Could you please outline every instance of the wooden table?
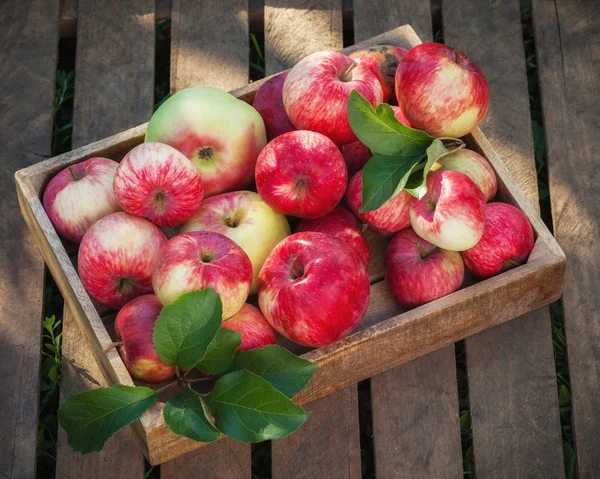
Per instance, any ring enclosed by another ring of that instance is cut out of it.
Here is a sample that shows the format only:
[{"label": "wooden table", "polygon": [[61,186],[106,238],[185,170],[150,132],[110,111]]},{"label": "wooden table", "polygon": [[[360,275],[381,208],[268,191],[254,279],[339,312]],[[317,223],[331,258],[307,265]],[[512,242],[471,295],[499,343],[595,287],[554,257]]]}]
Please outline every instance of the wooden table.
[{"label": "wooden table", "polygon": [[[175,91],[194,85],[209,85],[228,90],[249,82],[249,16],[264,32],[267,75],[288,67],[309,53],[364,39],[409,22],[424,40],[432,40],[433,23],[442,27],[445,42],[462,50],[479,63],[491,84],[491,106],[482,128],[535,205],[538,201],[519,1],[443,0],[432,10],[428,0],[267,0],[260,2],[244,0],[172,0],[171,90]],[[546,133],[553,228],[569,260],[563,301],[570,367],[574,429],[580,477],[600,476],[600,298],[595,289],[600,280],[600,193],[597,155],[600,150],[600,6],[593,0],[533,0],[533,13]],[[3,194],[0,206],[0,377],[3,389],[0,401],[0,477],[29,478],[35,473],[44,264],[20,217],[12,177],[14,171],[49,155],[60,14],[58,0],[2,1],[0,9],[0,190]],[[477,477],[564,477],[564,470],[549,313],[545,308],[466,340],[466,350],[473,447]],[[77,45],[73,148],[149,120],[154,100],[155,1],[79,0],[77,7]],[[449,347],[370,379],[374,459],[377,477],[458,477],[463,474],[454,347]],[[272,475],[276,478],[361,477],[359,407],[356,385],[308,405],[313,414],[305,426],[289,438],[272,442]],[[145,462],[129,428],[111,438],[102,452],[83,456],[69,450],[63,431],[59,433],[57,476],[69,478],[143,478]],[[251,477],[251,446],[226,439],[160,466],[160,478],[214,477],[221,478]],[[69,310],[64,311],[64,353],[89,374],[67,373],[75,391],[106,382]]]}]

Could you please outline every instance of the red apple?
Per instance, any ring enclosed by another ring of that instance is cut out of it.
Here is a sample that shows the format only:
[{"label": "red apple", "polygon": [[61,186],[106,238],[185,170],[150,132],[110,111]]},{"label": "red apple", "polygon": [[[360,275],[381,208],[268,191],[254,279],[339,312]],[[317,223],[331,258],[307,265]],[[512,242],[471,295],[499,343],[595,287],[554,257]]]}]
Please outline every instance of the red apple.
[{"label": "red apple", "polygon": [[252,182],[256,160],[259,153],[266,144],[266,135],[264,123],[260,115],[253,107],[229,94],[215,88],[203,87],[195,87],[180,91],[164,102],[156,111],[149,122],[145,141],[165,143],[177,149],[190,159],[202,176],[205,197],[224,192],[241,189]]},{"label": "red apple", "polygon": [[486,159],[474,151],[463,148],[450,153],[444,156],[434,164],[432,171],[441,170],[451,170],[458,171],[466,175],[473,180],[483,193],[487,202],[491,201],[495,197],[497,190],[497,181],[495,173],[493,169]]},{"label": "red apple", "polygon": [[283,101],[286,113],[297,129],[310,130],[324,134],[337,144],[346,144],[358,140],[348,122],[347,104],[351,92],[355,89],[374,106],[383,101],[383,88],[376,73],[369,67],[358,64],[342,53],[331,51],[312,53],[296,64],[290,71],[283,87]]},{"label": "red apple", "polygon": [[461,251],[471,248],[480,240],[484,230],[486,203],[482,192],[472,180],[464,174],[456,171],[446,170],[429,174],[426,181],[427,192],[420,201],[413,197],[410,206],[410,216],[412,227],[419,236],[437,246],[452,251]]},{"label": "red apple", "polygon": [[155,295],[150,294],[135,298],[126,304],[119,312],[115,321],[115,329],[116,337],[123,343],[117,348],[128,370],[133,378],[152,383],[159,383],[170,379],[175,373],[175,367],[167,365],[161,361],[154,346],[152,338],[154,325],[163,306]]},{"label": "red apple", "polygon": [[127,213],[148,218],[160,227],[172,227],[180,224],[190,218],[195,211],[199,208],[203,198],[203,185],[201,176],[190,161],[182,153],[170,146],[162,143],[148,142],[139,145],[126,154],[116,171],[114,182],[114,192],[119,203]]},{"label": "red apple", "polygon": [[226,193],[208,198],[197,212],[184,224],[180,227],[179,232],[184,233],[194,231],[211,231],[225,235],[241,247],[248,256],[253,265],[253,279],[251,294],[256,293],[258,274],[264,262],[275,245],[291,233],[287,217],[275,211],[261,199],[257,193],[249,191],[240,191]]},{"label": "red apple", "polygon": [[307,218],[313,218],[325,215],[335,207],[343,197],[347,181],[347,172],[343,157],[336,145],[324,135],[310,131],[298,130],[283,134],[268,144],[259,155],[256,167],[256,184],[259,195],[269,206],[284,214]]},{"label": "red apple", "polygon": [[291,235],[277,245],[263,266],[259,276],[259,305],[268,322],[282,335],[293,341],[306,346],[316,347],[328,345],[343,337],[355,328],[362,318],[369,304],[370,288],[366,263],[348,246],[341,240],[319,232],[304,232]]},{"label": "red apple", "polygon": [[324,233],[335,237],[343,241],[348,245],[368,264],[370,260],[370,251],[368,243],[360,231],[359,224],[355,216],[345,207],[339,205],[327,215],[314,219],[305,219],[300,222],[295,232],[314,231]]},{"label": "red apple", "polygon": [[375,72],[383,86],[383,102],[391,102],[395,101],[395,75],[400,61],[405,57],[407,50],[400,47],[389,45],[377,45],[372,47],[356,51],[348,55],[351,59],[362,65],[368,66]]},{"label": "red apple", "polygon": [[59,234],[70,241],[80,242],[84,234],[94,222],[107,215],[121,210],[113,191],[113,180],[118,163],[106,158],[95,157],[73,165],[63,170],[51,179],[45,189],[43,197],[43,206],[51,222]]},{"label": "red apple", "polygon": [[519,209],[504,203],[495,202],[487,205],[485,220],[485,228],[481,240],[473,247],[461,253],[466,266],[472,273],[481,278],[487,278],[513,268],[526,262],[534,245],[534,236],[532,228],[526,216]]},{"label": "red apple", "polygon": [[385,278],[392,293],[398,302],[405,308],[412,308],[437,299],[458,290],[462,283],[464,275],[464,265],[460,253],[441,249],[422,239],[411,229],[405,229],[394,236],[387,248],[385,259]]},{"label": "red apple", "polygon": [[414,128],[422,130],[435,137],[462,137],[477,127],[487,110],[489,101],[489,91],[486,79],[476,64],[461,52],[448,46],[435,43],[424,43],[411,48],[398,67],[396,75],[396,94],[399,105]]},{"label": "red apple", "polygon": [[410,226],[409,206],[412,196],[404,190],[386,202],[380,208],[364,213],[359,213],[359,209],[362,203],[362,170],[353,176],[348,185],[346,196],[347,203],[351,210],[372,230],[385,237]]},{"label": "red apple", "polygon": [[223,307],[223,319],[229,318],[238,312],[245,302],[249,294],[252,281],[252,265],[246,253],[230,239],[220,234],[212,232],[191,232],[178,235],[171,239],[162,250],[152,275],[152,285],[157,296],[163,305],[171,304],[183,293],[211,287],[220,295]]},{"label": "red apple", "polygon": [[242,351],[264,347],[268,345],[276,344],[277,338],[273,329],[264,317],[260,310],[251,304],[245,303],[239,311],[229,319],[222,323],[222,327],[230,330],[237,331],[242,335],[242,342],[236,351]]},{"label": "red apple", "polygon": [[119,308],[135,297],[152,292],[151,276],[161,248],[166,244],[167,238],[161,229],[146,219],[134,216],[124,212],[118,212],[104,217],[93,224],[83,237],[78,254],[78,272],[84,287],[91,296],[100,302],[112,308]]},{"label": "red apple", "polygon": [[408,128],[413,128],[408,119],[402,110],[399,106],[392,105],[390,106],[394,113],[395,118],[401,123],[405,126],[410,127]]},{"label": "red apple", "polygon": [[268,140],[270,141],[280,135],[296,129],[288,117],[284,109],[282,93],[284,82],[289,72],[284,72],[272,77],[261,85],[257,92],[253,102],[253,106],[260,114],[265,124]]}]

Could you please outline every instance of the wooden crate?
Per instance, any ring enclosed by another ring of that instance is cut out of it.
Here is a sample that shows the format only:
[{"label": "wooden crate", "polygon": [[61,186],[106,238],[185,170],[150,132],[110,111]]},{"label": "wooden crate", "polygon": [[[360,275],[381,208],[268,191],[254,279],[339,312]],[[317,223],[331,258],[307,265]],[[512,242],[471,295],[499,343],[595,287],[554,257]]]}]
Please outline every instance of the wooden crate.
[{"label": "wooden crate", "polygon": [[[532,224],[536,238],[535,246],[527,263],[493,278],[471,284],[450,295],[404,313],[390,295],[381,277],[385,242],[373,237],[370,272],[372,281],[370,306],[362,322],[352,334],[330,346],[304,352],[303,357],[319,364],[309,386],[293,399],[301,405],[319,398],[548,304],[558,299],[561,294],[566,262],[563,252],[519,187],[509,175],[502,162],[480,130],[476,129],[464,139],[469,147],[487,158],[497,174],[499,189],[497,199],[509,203],[523,211]],[[96,306],[84,289],[73,264],[74,245],[62,243],[43,208],[40,199],[45,185],[52,176],[67,166],[95,156],[108,157],[118,161],[133,147],[143,142],[147,123],[137,127],[16,172],[17,193],[23,215],[68,306],[85,332],[109,382],[130,385],[134,383],[116,350],[103,351],[112,343],[110,327],[111,315]],[[149,409],[134,425],[150,464],[159,464],[205,445],[170,433],[162,418],[162,402]],[[411,27],[406,25],[342,50],[346,53],[375,44],[392,44],[409,48],[421,42]],[[251,103],[262,80],[232,92],[236,96]]]}]

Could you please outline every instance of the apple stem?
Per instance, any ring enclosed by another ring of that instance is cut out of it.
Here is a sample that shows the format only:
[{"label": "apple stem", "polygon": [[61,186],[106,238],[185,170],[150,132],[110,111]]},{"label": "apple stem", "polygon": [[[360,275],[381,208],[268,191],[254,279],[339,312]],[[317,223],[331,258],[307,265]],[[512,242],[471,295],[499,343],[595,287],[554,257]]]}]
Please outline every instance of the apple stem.
[{"label": "apple stem", "polygon": [[364,222],[360,225],[359,230],[362,234],[363,233],[367,230],[368,226],[368,223],[366,222]]},{"label": "apple stem", "polygon": [[428,252],[422,244],[418,243],[416,246],[419,251],[422,260],[428,257],[430,253]]},{"label": "apple stem", "polygon": [[76,181],[80,180],[81,179],[76,173],[73,166],[69,166],[68,168],[71,174],[73,179]]},{"label": "apple stem", "polygon": [[296,263],[297,258],[295,254],[291,254],[291,266],[293,278],[294,280],[303,276],[304,272],[301,266],[300,266]]},{"label": "apple stem", "polygon": [[209,377],[207,378],[200,378],[188,379],[184,381],[187,383],[198,383],[200,382],[212,380],[214,378]]},{"label": "apple stem", "polygon": [[115,341],[117,342],[113,342],[106,347],[103,351],[105,353],[117,347],[118,346],[120,346],[124,343],[121,341]]},{"label": "apple stem", "polygon": [[162,392],[166,390],[171,388],[177,382],[169,382],[169,383],[162,387],[154,391],[156,395],[158,395]]},{"label": "apple stem", "polygon": [[456,63],[460,65],[461,55],[460,57],[460,52],[457,50],[455,50],[455,59]]},{"label": "apple stem", "polygon": [[351,80],[351,76],[349,79],[349,76],[352,71],[358,64],[359,63],[353,62],[340,77],[340,80],[344,82],[347,82]]}]

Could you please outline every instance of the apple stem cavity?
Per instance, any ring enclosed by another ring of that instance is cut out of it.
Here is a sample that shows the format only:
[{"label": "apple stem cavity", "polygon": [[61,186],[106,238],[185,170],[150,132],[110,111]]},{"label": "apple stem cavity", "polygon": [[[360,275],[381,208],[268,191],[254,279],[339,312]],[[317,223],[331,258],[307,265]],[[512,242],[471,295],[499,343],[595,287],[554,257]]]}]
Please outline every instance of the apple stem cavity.
[{"label": "apple stem cavity", "polygon": [[132,292],[133,288],[133,284],[131,280],[128,278],[120,278],[119,282],[117,287],[116,296],[128,295]]},{"label": "apple stem cavity", "polygon": [[200,256],[200,260],[204,263],[210,263],[214,257],[214,254],[208,251],[204,250],[202,250]]},{"label": "apple stem cavity", "polygon": [[430,252],[426,250],[426,249],[422,244],[418,243],[415,245],[419,252],[421,259],[425,259],[429,256]]},{"label": "apple stem cavity", "polygon": [[291,261],[292,279],[294,280],[299,278],[303,276],[304,272],[302,266],[297,263],[297,257],[294,253],[291,256]]},{"label": "apple stem cavity", "polygon": [[81,179],[83,177],[79,177],[75,171],[74,167],[73,166],[69,166],[68,168],[74,181],[77,181]]},{"label": "apple stem cavity", "polygon": [[156,192],[153,198],[154,202],[159,213],[163,215],[165,208],[167,202],[167,198],[166,197],[162,191],[157,191],[159,192]]},{"label": "apple stem cavity", "polygon": [[352,70],[359,64],[355,62],[353,62],[348,68],[348,69],[343,72],[339,77],[340,81],[344,82],[348,82],[352,81]]},{"label": "apple stem cavity", "polygon": [[115,348],[124,344],[123,343],[122,341],[116,341],[111,343],[102,351],[105,353],[106,353]]},{"label": "apple stem cavity", "polygon": [[296,183],[296,189],[294,197],[294,200],[298,200],[306,188],[306,181],[303,179],[299,179]]},{"label": "apple stem cavity", "polygon": [[226,216],[225,217],[225,222],[229,228],[235,228],[238,226],[238,222],[233,218],[229,215],[228,215]]}]

